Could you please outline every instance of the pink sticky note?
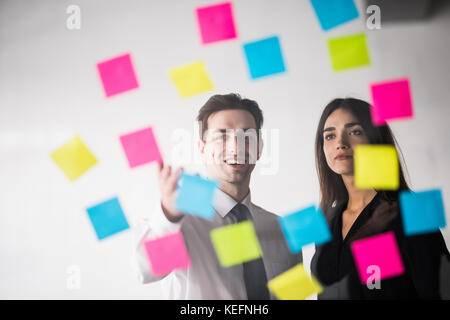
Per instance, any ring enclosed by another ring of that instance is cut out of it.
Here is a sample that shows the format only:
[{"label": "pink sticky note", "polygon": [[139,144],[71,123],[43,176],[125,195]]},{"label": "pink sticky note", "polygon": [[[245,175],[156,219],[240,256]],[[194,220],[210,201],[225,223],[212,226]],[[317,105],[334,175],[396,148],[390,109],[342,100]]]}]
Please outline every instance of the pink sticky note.
[{"label": "pink sticky note", "polygon": [[139,87],[136,77],[132,63],[131,59],[130,54],[126,54],[108,60],[97,64],[97,68],[101,78],[106,96],[108,97]]},{"label": "pink sticky note", "polygon": [[119,137],[131,168],[148,163],[155,161],[163,163],[162,157],[159,150],[152,128],[148,127]]},{"label": "pink sticky note", "polygon": [[145,241],[144,244],[152,271],[155,276],[164,275],[178,269],[185,269],[189,267],[191,263],[181,232],[177,232],[153,240]]},{"label": "pink sticky note", "polygon": [[233,39],[237,37],[235,25],[233,17],[231,2],[223,3],[201,7],[196,9],[198,23],[203,44],[215,42],[228,39]]},{"label": "pink sticky note", "polygon": [[388,232],[356,241],[351,244],[351,249],[362,284],[366,284],[369,277],[373,275],[373,270],[379,270],[380,280],[383,279],[393,277],[402,274],[404,271],[404,267],[394,234],[393,232]]},{"label": "pink sticky note", "polygon": [[381,125],[385,124],[387,120],[406,118],[413,118],[413,110],[410,90],[409,81],[407,78],[380,83],[370,84],[373,105],[372,106],[372,120],[375,125]]}]

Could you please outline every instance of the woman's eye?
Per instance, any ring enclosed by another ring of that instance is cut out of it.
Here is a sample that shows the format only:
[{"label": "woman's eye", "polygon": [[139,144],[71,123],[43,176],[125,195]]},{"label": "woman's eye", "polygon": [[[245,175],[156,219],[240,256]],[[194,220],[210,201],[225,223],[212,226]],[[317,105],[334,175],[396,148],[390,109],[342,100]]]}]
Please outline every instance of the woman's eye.
[{"label": "woman's eye", "polygon": [[334,138],[335,135],[334,134],[330,134],[325,136],[325,140],[332,140],[330,139]]},{"label": "woman's eye", "polygon": [[352,129],[351,134],[359,136],[360,135],[362,135],[362,131],[360,130],[353,130]]}]

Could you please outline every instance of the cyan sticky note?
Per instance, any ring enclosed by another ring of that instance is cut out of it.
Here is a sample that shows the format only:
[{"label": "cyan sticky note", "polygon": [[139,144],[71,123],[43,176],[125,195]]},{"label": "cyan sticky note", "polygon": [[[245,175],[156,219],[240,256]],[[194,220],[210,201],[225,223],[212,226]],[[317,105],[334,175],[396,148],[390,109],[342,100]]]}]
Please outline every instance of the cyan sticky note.
[{"label": "cyan sticky note", "polygon": [[129,163],[130,168],[132,168],[148,163],[155,161],[159,163],[163,162],[162,158],[152,127],[148,127],[143,129],[138,130],[131,133],[120,136],[120,140],[124,151]]},{"label": "cyan sticky note", "polygon": [[126,54],[98,63],[97,68],[103,85],[106,97],[108,97],[124,92],[134,89],[139,87],[130,54]]},{"label": "cyan sticky note", "polygon": [[331,234],[329,228],[322,211],[314,206],[311,206],[301,210],[278,218],[281,227],[291,252],[296,253],[300,252],[303,246],[311,243],[320,244],[327,242],[331,239]]},{"label": "cyan sticky note", "polygon": [[404,191],[400,193],[399,198],[403,224],[405,235],[411,235],[422,234],[436,232],[445,227],[446,223],[444,205],[441,190],[437,189],[418,192]]},{"label": "cyan sticky note", "polygon": [[172,234],[168,234],[154,239],[145,241],[144,246],[149,260],[153,275],[157,276],[161,275],[168,274],[174,270],[185,269],[189,267],[191,263],[181,231],[179,231]]},{"label": "cyan sticky note", "polygon": [[99,240],[101,240],[117,233],[125,230],[129,228],[129,225],[117,197],[111,199],[96,205],[87,209],[87,212]]},{"label": "cyan sticky note", "polygon": [[365,285],[367,281],[373,274],[374,269],[379,271],[379,280],[394,277],[403,274],[404,270],[404,266],[395,236],[393,232],[391,231],[355,241],[351,244],[351,251],[360,277],[361,283]]},{"label": "cyan sticky note", "polygon": [[310,0],[320,24],[323,30],[327,31],[337,26],[358,18],[359,14],[356,6],[353,0]]},{"label": "cyan sticky note", "polygon": [[387,121],[397,119],[411,119],[414,115],[410,90],[409,79],[403,77],[402,79],[392,80],[376,83],[370,85],[372,100],[373,104],[372,105],[371,112],[372,120],[375,125],[384,125]]},{"label": "cyan sticky note", "polygon": [[232,9],[232,2],[226,2],[218,4],[204,6],[196,9],[196,13],[202,41],[203,44],[211,43],[231,39],[235,39],[237,35]]},{"label": "cyan sticky note", "polygon": [[176,200],[176,209],[181,212],[201,217],[202,218],[209,219],[213,217],[215,212],[214,205],[216,189],[217,189],[219,185],[217,181],[205,179],[197,175],[191,175],[183,173],[179,179],[179,185],[178,194]]},{"label": "cyan sticky note", "polygon": [[271,37],[256,41],[247,43],[243,45],[244,52],[246,57],[251,78],[254,79],[274,74],[285,72],[285,66],[279,38],[276,36]]}]

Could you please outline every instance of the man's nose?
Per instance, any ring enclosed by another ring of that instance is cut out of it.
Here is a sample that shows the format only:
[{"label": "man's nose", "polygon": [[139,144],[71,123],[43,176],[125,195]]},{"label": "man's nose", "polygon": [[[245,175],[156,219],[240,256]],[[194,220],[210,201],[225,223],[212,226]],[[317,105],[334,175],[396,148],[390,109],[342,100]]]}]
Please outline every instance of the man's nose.
[{"label": "man's nose", "polygon": [[228,139],[227,140],[227,152],[232,155],[237,156],[238,163],[244,163],[245,161],[245,138],[242,136],[241,138],[238,134],[234,134]]}]

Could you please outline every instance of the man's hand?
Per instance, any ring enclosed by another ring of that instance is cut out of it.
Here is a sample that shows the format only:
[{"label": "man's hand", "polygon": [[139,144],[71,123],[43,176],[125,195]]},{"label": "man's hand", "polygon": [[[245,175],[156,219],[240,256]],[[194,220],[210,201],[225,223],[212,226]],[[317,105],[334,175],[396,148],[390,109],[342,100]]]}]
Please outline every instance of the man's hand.
[{"label": "man's hand", "polygon": [[158,177],[161,196],[161,206],[164,213],[167,219],[172,222],[178,222],[183,218],[184,214],[176,210],[175,205],[175,201],[177,193],[176,188],[178,179],[182,171],[182,168],[177,169],[175,172],[172,172],[171,166],[164,166],[161,162],[158,166]]}]

